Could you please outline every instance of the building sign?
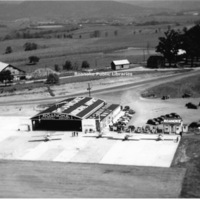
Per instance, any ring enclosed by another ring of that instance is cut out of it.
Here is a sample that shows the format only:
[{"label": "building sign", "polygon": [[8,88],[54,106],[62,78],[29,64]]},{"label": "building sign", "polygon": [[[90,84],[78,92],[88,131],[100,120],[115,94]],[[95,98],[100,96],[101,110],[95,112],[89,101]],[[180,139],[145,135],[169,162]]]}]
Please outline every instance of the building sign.
[{"label": "building sign", "polygon": [[62,113],[45,113],[43,114],[42,114],[40,119],[47,120],[53,119],[56,120],[54,119],[66,120],[71,118],[66,114]]},{"label": "building sign", "polygon": [[183,121],[180,119],[164,119],[163,123],[169,123],[174,124],[181,123]]}]

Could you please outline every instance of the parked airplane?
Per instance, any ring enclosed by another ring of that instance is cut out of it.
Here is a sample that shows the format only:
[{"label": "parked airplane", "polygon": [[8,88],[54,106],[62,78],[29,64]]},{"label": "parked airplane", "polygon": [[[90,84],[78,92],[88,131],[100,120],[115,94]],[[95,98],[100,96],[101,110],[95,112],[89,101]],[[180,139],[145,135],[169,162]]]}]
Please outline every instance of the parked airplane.
[{"label": "parked airplane", "polygon": [[42,137],[42,139],[36,140],[31,140],[28,142],[40,142],[41,141],[46,142],[56,140],[60,140],[63,138],[52,138],[55,136],[62,135],[64,134],[52,134],[54,133],[50,134],[52,133],[47,133],[46,135],[32,136],[35,137]]}]

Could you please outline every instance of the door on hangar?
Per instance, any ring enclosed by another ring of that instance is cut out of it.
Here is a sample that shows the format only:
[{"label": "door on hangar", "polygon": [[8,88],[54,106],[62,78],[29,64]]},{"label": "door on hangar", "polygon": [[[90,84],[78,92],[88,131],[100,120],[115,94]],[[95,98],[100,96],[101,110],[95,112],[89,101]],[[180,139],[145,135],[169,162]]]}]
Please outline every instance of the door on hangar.
[{"label": "door on hangar", "polygon": [[82,121],[80,120],[32,120],[33,130],[38,130],[61,131],[82,131]]}]

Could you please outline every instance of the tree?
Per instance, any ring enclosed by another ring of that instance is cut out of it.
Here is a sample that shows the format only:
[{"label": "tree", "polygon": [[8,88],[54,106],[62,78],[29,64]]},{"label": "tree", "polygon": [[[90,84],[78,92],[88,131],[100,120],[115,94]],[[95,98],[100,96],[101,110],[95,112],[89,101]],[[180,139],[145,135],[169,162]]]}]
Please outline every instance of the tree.
[{"label": "tree", "polygon": [[164,57],[165,58],[167,59],[169,63],[169,67],[171,67],[172,62],[177,60],[176,59],[176,58],[181,45],[181,41],[179,33],[173,30],[169,30],[163,34],[165,34],[165,37],[160,37],[159,40],[160,40],[158,46],[156,48],[156,52],[157,52],[161,53]]},{"label": "tree", "polygon": [[87,61],[83,61],[81,67],[82,68],[90,68],[90,66],[88,62]]},{"label": "tree", "polygon": [[35,43],[26,42],[23,47],[24,47],[24,50],[27,51],[36,50],[38,47],[39,46]]},{"label": "tree", "polygon": [[72,66],[71,61],[67,60],[63,66],[63,70],[72,70]]},{"label": "tree", "polygon": [[35,65],[38,61],[39,63],[40,58],[36,56],[30,56],[29,59],[29,64]]},{"label": "tree", "polygon": [[60,65],[55,64],[54,67],[55,71],[57,72],[61,71],[61,70],[59,66]]},{"label": "tree", "polygon": [[200,31],[200,25],[197,25],[189,29],[184,29],[184,34],[181,35],[182,43],[182,44],[181,48],[186,51],[186,64],[188,60],[188,57],[191,58],[191,67],[193,67],[194,58],[196,57],[197,61],[199,59],[200,55],[200,37],[199,39]]},{"label": "tree", "polygon": [[6,86],[6,83],[12,81],[14,77],[9,70],[4,70],[6,71],[1,71],[0,74],[0,82],[5,82],[5,84]]},{"label": "tree", "polygon": [[12,46],[8,46],[5,51],[5,54],[9,54],[13,52],[13,51],[11,47]]},{"label": "tree", "polygon": [[48,75],[46,82],[48,84],[58,84],[59,82],[59,76],[56,74],[52,74],[52,73]]}]

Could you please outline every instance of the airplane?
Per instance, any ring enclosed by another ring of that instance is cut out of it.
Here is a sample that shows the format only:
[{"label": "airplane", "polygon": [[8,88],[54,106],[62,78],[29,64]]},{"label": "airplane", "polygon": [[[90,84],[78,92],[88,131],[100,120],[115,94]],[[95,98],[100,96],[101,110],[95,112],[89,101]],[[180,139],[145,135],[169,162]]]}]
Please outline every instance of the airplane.
[{"label": "airplane", "polygon": [[64,135],[62,134],[55,134],[47,133],[46,135],[34,136],[32,137],[43,137],[43,139],[35,140],[31,140],[28,142],[40,142],[41,141],[46,142],[56,140],[60,140],[63,138],[52,138],[53,136]]}]

